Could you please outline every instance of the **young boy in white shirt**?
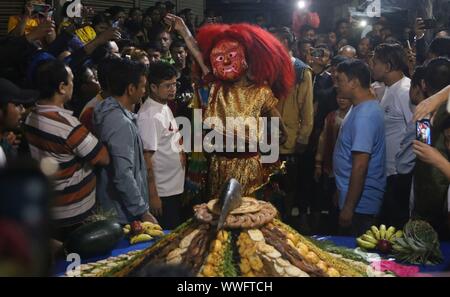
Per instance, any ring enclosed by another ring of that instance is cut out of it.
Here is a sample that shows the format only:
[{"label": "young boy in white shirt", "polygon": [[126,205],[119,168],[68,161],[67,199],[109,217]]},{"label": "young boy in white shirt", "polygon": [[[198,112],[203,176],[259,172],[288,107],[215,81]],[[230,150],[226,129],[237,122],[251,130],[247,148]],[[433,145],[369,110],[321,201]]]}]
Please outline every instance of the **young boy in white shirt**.
[{"label": "young boy in white shirt", "polygon": [[185,168],[185,157],[181,143],[182,139],[172,112],[167,104],[171,100],[175,99],[177,88],[177,70],[169,64],[164,62],[158,62],[150,65],[149,72],[150,95],[139,110],[137,123],[144,146],[144,156],[147,166],[150,203],[150,209],[164,229],[173,229],[181,223],[181,196],[184,190]]}]

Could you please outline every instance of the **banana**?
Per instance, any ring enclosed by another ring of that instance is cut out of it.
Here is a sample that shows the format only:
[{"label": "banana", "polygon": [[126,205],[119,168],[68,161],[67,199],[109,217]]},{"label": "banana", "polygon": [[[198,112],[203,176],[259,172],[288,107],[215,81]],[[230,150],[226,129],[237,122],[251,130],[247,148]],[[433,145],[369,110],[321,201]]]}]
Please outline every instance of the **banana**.
[{"label": "banana", "polygon": [[376,247],[376,243],[375,245],[374,243],[365,241],[360,238],[355,239],[357,240],[358,246],[359,246],[365,249],[374,249]]},{"label": "banana", "polygon": [[140,234],[131,238],[130,242],[131,244],[135,244],[141,242],[148,241],[153,239],[153,237],[147,234]]},{"label": "banana", "polygon": [[397,238],[399,238],[403,237],[403,231],[402,230],[398,230],[395,234],[396,239]]},{"label": "banana", "polygon": [[366,235],[368,234],[363,234],[360,238],[365,241],[372,243],[376,245],[378,242],[378,240],[373,237]]},{"label": "banana", "polygon": [[367,230],[365,234],[375,239],[376,239],[375,236],[371,230],[369,230],[371,229]]},{"label": "banana", "polygon": [[144,233],[155,237],[160,237],[164,235],[164,232],[160,230],[152,229],[145,229]]},{"label": "banana", "polygon": [[161,230],[162,232],[162,227],[160,225],[149,222],[142,222],[141,225],[145,228],[153,229],[157,230]]},{"label": "banana", "polygon": [[381,224],[379,229],[380,235],[380,239],[384,239],[382,240],[386,239],[386,227],[383,223],[382,226]]},{"label": "banana", "polygon": [[130,229],[124,228],[123,227],[123,231],[124,235],[128,235],[130,233]]},{"label": "banana", "polygon": [[371,230],[374,235],[374,237],[378,240],[380,240],[380,233],[377,227],[375,226],[371,226]]},{"label": "banana", "polygon": [[127,224],[123,227],[126,229],[131,230],[131,228],[130,224]]},{"label": "banana", "polygon": [[387,229],[386,234],[386,239],[389,240],[390,240],[395,233],[396,232],[396,228],[392,226],[391,226]]}]

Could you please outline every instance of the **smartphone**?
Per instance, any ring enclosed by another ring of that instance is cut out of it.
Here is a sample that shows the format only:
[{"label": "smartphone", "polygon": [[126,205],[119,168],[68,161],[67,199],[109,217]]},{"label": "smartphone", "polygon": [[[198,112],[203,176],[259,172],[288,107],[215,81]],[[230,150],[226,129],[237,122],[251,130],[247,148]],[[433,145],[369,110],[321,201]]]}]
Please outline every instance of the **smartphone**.
[{"label": "smartphone", "polygon": [[33,14],[43,13],[47,13],[51,8],[51,6],[46,4],[33,4]]},{"label": "smartphone", "polygon": [[423,21],[424,25],[424,29],[435,29],[437,27],[437,23],[435,19],[424,19]]},{"label": "smartphone", "polygon": [[114,23],[113,21],[112,28],[118,28],[119,26],[119,21],[115,21]]},{"label": "smartphone", "polygon": [[426,144],[431,145],[431,123],[429,119],[423,119],[421,120],[416,122],[416,139]]}]

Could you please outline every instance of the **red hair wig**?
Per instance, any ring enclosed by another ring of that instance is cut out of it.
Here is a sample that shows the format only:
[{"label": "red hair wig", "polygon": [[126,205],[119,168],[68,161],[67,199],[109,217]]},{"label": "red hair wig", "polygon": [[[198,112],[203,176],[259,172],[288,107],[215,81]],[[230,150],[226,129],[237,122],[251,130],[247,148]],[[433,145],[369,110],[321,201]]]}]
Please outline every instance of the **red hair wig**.
[{"label": "red hair wig", "polygon": [[196,37],[203,56],[205,64],[211,69],[210,56],[212,50],[219,40],[230,39],[237,41],[245,48],[247,61],[249,66],[249,72],[251,80],[257,85],[268,85],[276,97],[281,99],[286,97],[294,84],[295,74],[291,59],[289,54],[283,45],[270,33],[259,27],[248,24],[234,24],[230,25],[222,24],[211,24],[200,28]]}]

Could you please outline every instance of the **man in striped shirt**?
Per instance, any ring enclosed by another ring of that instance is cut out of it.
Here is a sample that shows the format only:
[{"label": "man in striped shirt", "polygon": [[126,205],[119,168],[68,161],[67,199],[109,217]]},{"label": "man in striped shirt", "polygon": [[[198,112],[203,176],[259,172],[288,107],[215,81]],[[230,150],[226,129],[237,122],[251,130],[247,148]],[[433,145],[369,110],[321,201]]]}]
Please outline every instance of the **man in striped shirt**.
[{"label": "man in striped shirt", "polygon": [[28,116],[25,122],[26,137],[28,141],[32,157],[41,162],[56,162],[58,168],[52,177],[55,193],[55,198],[53,202],[51,211],[55,226],[54,238],[62,240],[74,229],[78,227],[91,213],[96,201],[96,178],[93,168],[97,166],[105,166],[109,164],[109,154],[101,142],[94,136],[73,116],[71,111],[64,109],[64,104],[71,100],[73,88],[73,75],[71,69],[61,62],[55,60],[45,63],[39,67],[36,77],[36,86],[40,92],[40,98],[35,107]]}]

